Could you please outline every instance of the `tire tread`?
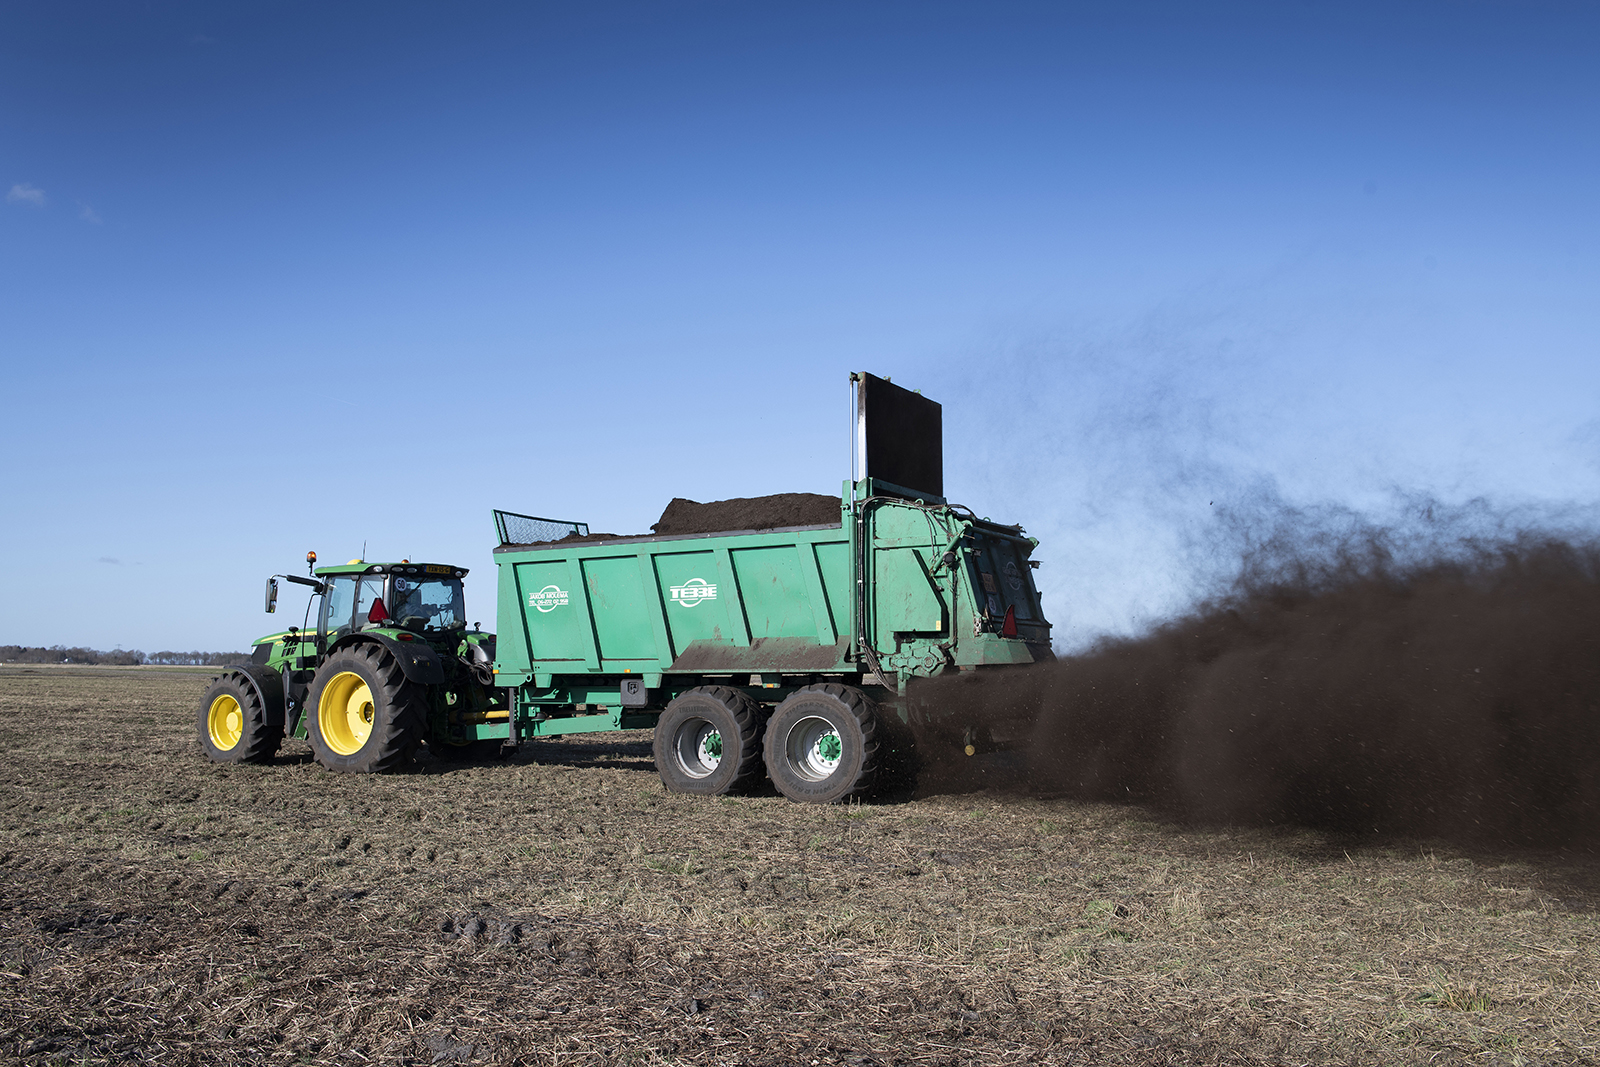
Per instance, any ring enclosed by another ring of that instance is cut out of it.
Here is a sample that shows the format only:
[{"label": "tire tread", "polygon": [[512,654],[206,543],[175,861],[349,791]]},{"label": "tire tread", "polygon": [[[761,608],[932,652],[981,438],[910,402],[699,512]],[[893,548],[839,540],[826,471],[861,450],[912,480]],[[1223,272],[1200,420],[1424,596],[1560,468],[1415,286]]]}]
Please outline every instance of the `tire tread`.
[{"label": "tire tread", "polygon": [[[201,699],[197,725],[201,750],[211,761],[229,763],[266,763],[271,761],[281,746],[283,735],[282,726],[268,724],[265,707],[254,686],[247,677],[236,671],[226,671],[213,679]],[[225,687],[240,705],[244,721],[240,744],[234,749],[222,751],[210,746],[208,723],[210,705]]]},{"label": "tire tread", "polygon": [[[662,715],[665,720],[681,699],[691,696],[705,697],[721,706],[732,718],[739,732],[738,771],[718,793],[723,794],[748,792],[765,778],[765,768],[762,758],[762,740],[764,732],[764,709],[746,693],[727,686],[700,686],[681,694]],[[664,784],[671,790],[673,785],[663,764],[670,756],[659,747],[668,738],[657,721],[656,762]],[[728,738],[724,737],[724,761],[735,757],[728,749]]]},{"label": "tire tread", "polygon": [[372,677],[375,704],[392,710],[374,727],[374,735],[360,751],[349,756],[324,751],[320,733],[320,702],[323,683],[345,668],[336,665],[341,653],[329,657],[320,667],[307,701],[310,717],[308,735],[318,762],[328,769],[353,773],[385,773],[397,770],[409,763],[426,731],[426,690],[409,681],[392,655],[379,644],[368,642],[341,651],[357,661]]},{"label": "tire tread", "polygon": [[[870,795],[877,783],[881,767],[878,711],[874,702],[858,689],[838,683],[820,683],[798,689],[782,704],[767,726],[764,744],[766,753],[782,752],[784,746],[772,735],[780,721],[780,714],[789,703],[806,694],[823,694],[832,698],[853,716],[861,733],[862,758],[860,769],[848,787],[825,800],[809,802],[837,803]],[[774,784],[779,786],[778,777],[774,775]]]}]

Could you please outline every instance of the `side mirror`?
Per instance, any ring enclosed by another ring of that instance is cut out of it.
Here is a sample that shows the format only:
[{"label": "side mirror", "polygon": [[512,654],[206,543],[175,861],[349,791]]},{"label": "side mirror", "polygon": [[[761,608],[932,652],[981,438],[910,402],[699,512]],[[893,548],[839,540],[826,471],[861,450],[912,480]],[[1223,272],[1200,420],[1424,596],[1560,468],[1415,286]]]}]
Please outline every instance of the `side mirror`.
[{"label": "side mirror", "polygon": [[278,596],[278,583],[276,578],[268,578],[265,591],[265,612],[274,614]]}]

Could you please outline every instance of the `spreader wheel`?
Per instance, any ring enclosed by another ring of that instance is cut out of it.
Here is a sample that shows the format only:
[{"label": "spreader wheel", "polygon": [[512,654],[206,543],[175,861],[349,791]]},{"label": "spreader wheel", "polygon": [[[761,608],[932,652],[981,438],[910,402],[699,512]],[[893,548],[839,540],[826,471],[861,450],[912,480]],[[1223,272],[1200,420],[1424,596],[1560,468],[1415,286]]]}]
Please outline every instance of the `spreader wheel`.
[{"label": "spreader wheel", "polygon": [[409,760],[420,742],[425,721],[425,691],[407,681],[401,669],[387,650],[376,644],[364,644],[342,650],[329,657],[318,670],[307,697],[308,735],[316,760],[330,770],[351,773],[375,773],[395,770]]},{"label": "spreader wheel", "polygon": [[859,690],[836,684],[812,685],[794,692],[775,711],[767,727],[764,746],[767,769],[774,786],[788,799],[799,802],[829,804],[870,793],[880,772],[877,706]]},{"label": "spreader wheel", "polygon": [[739,691],[724,687],[708,686],[690,690],[673,700],[659,718],[654,731],[654,753],[659,775],[669,791],[703,795],[721,795],[746,789],[761,778],[761,707]]},{"label": "spreader wheel", "polygon": [[214,680],[203,696],[198,709],[197,730],[201,749],[211,761],[226,763],[260,763],[269,761],[277,751],[282,739],[282,728],[267,723],[266,710],[254,687],[238,673],[230,672]]}]

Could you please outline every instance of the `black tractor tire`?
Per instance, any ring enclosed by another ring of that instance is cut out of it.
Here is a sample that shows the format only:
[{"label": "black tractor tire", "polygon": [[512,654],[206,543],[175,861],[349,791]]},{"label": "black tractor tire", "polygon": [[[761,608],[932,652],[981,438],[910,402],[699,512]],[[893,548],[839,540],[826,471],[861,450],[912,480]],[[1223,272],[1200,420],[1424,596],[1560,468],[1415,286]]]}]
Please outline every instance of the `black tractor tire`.
[{"label": "black tractor tire", "polygon": [[347,773],[379,773],[397,770],[410,762],[424,734],[426,719],[426,689],[409,682],[389,651],[376,643],[364,643],[335,652],[318,669],[306,699],[307,733],[316,761],[329,770]]},{"label": "black tractor tire", "polygon": [[221,763],[268,763],[279,749],[283,735],[282,726],[268,723],[265,707],[255,688],[247,679],[235,672],[229,672],[213,680],[200,701],[197,719],[197,731],[201,750],[211,761]]},{"label": "black tractor tire", "polygon": [[797,803],[831,804],[871,794],[880,773],[880,728],[876,704],[858,689],[836,684],[817,684],[796,691],[781,703],[768,722],[764,743],[765,760],[770,780],[782,795]]},{"label": "black tractor tire", "polygon": [[670,792],[714,796],[747,790],[760,781],[762,774],[761,739],[762,714],[760,705],[739,691],[718,685],[692,689],[675,698],[660,716],[655,727],[653,743],[656,766],[663,783]]}]

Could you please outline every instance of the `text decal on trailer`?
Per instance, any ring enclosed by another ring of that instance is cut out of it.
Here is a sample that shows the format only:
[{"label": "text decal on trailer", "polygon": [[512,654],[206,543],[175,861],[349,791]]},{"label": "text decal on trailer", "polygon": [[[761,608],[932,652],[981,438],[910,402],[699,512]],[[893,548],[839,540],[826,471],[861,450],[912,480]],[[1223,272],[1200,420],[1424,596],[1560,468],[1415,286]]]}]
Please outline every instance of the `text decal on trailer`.
[{"label": "text decal on trailer", "polygon": [[530,593],[529,600],[529,606],[535,608],[542,613],[546,613],[560,606],[566,606],[569,602],[569,595],[567,591],[563,590],[552,584],[536,592]]},{"label": "text decal on trailer", "polygon": [[691,578],[682,585],[670,587],[671,600],[691,609],[704,600],[716,599],[717,585],[707,583],[703,578]]}]

